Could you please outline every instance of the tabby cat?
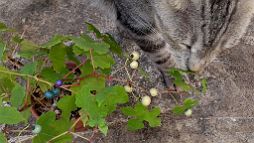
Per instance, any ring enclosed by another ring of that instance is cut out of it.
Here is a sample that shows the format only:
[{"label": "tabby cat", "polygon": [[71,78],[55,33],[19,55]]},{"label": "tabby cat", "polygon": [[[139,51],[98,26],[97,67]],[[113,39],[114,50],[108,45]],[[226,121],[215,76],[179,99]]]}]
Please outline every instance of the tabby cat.
[{"label": "tabby cat", "polygon": [[233,47],[238,44],[240,38],[244,35],[254,13],[254,0],[93,0],[93,2],[104,8],[115,22],[118,28],[125,37],[128,37],[135,41],[142,50],[148,53],[154,62],[158,65],[159,69],[165,71],[172,67],[194,71],[200,71],[208,64],[223,50]]}]

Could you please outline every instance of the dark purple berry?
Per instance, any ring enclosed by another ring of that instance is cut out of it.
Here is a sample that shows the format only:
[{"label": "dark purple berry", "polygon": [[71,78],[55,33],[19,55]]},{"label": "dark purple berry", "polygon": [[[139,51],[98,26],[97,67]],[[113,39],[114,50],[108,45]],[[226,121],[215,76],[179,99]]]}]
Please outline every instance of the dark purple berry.
[{"label": "dark purple berry", "polygon": [[62,80],[57,80],[55,84],[56,87],[59,87],[63,85],[63,84]]},{"label": "dark purple berry", "polygon": [[60,89],[58,88],[56,88],[51,91],[52,92],[54,96],[56,96],[60,94]]},{"label": "dark purple berry", "polygon": [[44,93],[45,98],[48,99],[52,99],[54,96],[54,94],[50,91],[48,91]]}]

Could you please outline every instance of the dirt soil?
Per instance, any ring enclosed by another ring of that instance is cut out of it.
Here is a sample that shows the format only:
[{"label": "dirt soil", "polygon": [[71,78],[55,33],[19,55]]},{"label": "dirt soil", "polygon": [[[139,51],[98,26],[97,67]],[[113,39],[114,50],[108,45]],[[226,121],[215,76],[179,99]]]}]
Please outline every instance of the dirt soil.
[{"label": "dirt soil", "polygon": [[[162,121],[162,126],[157,128],[147,128],[135,133],[127,131],[126,124],[119,120],[123,117],[109,119],[111,123],[108,137],[100,136],[96,142],[105,143],[139,143],[143,142],[148,143],[254,143],[254,63],[254,19],[245,37],[243,37],[239,45],[223,53],[211,64],[206,69],[203,76],[208,78],[208,93],[201,97],[200,104],[193,112],[193,116],[189,118],[185,117],[175,117],[169,111],[173,103],[169,97],[165,95],[161,96],[153,100],[153,105],[159,105],[164,113],[161,115]],[[95,8],[87,4],[86,0],[0,0],[0,20],[17,29],[21,33],[25,30],[25,38],[29,39],[36,42],[42,43],[49,39],[53,34],[72,34],[76,35],[85,30],[84,20],[96,25],[102,32],[111,32],[115,30],[115,27],[111,20],[106,17]],[[148,79],[136,77],[138,84],[146,88],[154,87],[161,88],[163,87],[161,76],[149,59],[144,53],[142,53],[141,66],[149,75]],[[124,47],[127,52],[139,48],[128,41],[124,41]],[[121,59],[117,59],[116,70],[124,61]],[[117,75],[125,77],[124,72]],[[144,93],[136,93],[141,95]]]}]

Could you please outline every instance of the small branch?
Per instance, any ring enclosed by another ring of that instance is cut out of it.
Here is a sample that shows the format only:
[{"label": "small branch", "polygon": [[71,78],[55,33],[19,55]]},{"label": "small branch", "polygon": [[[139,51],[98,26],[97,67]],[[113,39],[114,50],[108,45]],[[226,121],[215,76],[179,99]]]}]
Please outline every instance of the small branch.
[{"label": "small branch", "polygon": [[89,139],[78,134],[74,132],[68,132],[71,133],[73,135],[81,138],[88,141],[89,142],[91,141]]},{"label": "small branch", "polygon": [[130,81],[132,82],[132,79],[129,73],[126,65],[127,65],[128,59],[126,59],[124,67],[125,67],[125,70]]},{"label": "small branch", "polygon": [[75,73],[75,71],[86,63],[86,60],[84,61],[73,69],[65,75],[64,75],[63,79],[67,78],[70,74]]},{"label": "small branch", "polygon": [[[12,58],[15,53],[17,49],[19,44],[16,44],[16,45],[13,51],[12,52]],[[22,39],[23,38],[27,28],[26,26],[24,30],[23,32],[24,33],[22,33],[20,38]]]},{"label": "small branch", "polygon": [[28,128],[29,128],[30,125],[28,124],[27,126],[20,131],[17,137],[18,137],[18,142],[21,143],[19,138],[22,133]]},{"label": "small branch", "polygon": [[95,71],[95,66],[93,57],[92,53],[93,49],[91,47],[90,50],[90,56],[92,67],[93,67],[93,71]]},{"label": "small branch", "polygon": [[66,131],[50,139],[47,143],[52,143],[50,142],[56,139],[69,133],[69,131]]},{"label": "small branch", "polygon": [[73,124],[70,128],[69,130],[72,130],[81,119],[81,117],[79,117]]},{"label": "small branch", "polygon": [[53,86],[53,84],[45,80],[41,79],[36,76],[29,75],[27,74],[23,74],[15,72],[3,70],[0,70],[0,74],[1,73],[12,75],[23,77],[30,78],[42,83],[44,83],[50,86]]}]

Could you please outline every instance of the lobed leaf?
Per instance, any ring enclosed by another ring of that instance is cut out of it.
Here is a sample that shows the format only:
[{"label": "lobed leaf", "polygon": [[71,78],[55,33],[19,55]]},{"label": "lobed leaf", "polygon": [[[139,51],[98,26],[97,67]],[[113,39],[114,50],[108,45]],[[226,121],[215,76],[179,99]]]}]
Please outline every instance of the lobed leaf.
[{"label": "lobed leaf", "polygon": [[13,89],[12,90],[10,99],[11,103],[12,106],[14,107],[18,107],[22,105],[24,101],[26,94],[25,88],[20,85],[21,84],[16,83]]},{"label": "lobed leaf", "polygon": [[67,39],[63,36],[61,35],[54,35],[48,42],[42,45],[42,48],[49,48],[49,49],[53,47],[58,45],[59,44],[63,42],[63,40]]},{"label": "lobed leaf", "polygon": [[75,96],[66,96],[62,98],[58,101],[57,106],[62,111],[61,116],[62,118],[69,119],[71,115],[71,111],[73,111],[77,108],[75,104]]},{"label": "lobed leaf", "polygon": [[25,74],[31,75],[35,75],[36,73],[38,62],[32,62],[34,63],[30,63],[25,65],[21,68],[20,73]]},{"label": "lobed leaf", "polygon": [[[42,114],[38,120],[37,119],[36,124],[41,126],[42,128],[41,132],[34,137],[32,142],[35,143],[45,143],[49,141],[51,139],[67,131],[68,131],[72,124],[69,119],[62,119],[56,120],[56,116],[54,112],[49,111],[49,112]],[[57,143],[67,143],[72,141],[72,136],[68,134],[66,134],[61,136],[60,136],[52,141],[52,142]]]},{"label": "lobed leaf", "polygon": [[134,108],[129,107],[125,107],[121,109],[122,113],[127,116],[131,116],[133,118],[128,121],[128,129],[134,131],[132,130],[137,130],[143,128],[144,126],[143,121],[147,121],[149,124],[149,126],[154,127],[159,126],[161,125],[161,121],[159,117],[158,117],[160,114],[160,109],[158,108],[154,108],[149,111],[147,108],[148,107],[143,106],[141,103],[137,103]]},{"label": "lobed leaf", "polygon": [[65,64],[66,48],[62,45],[58,45],[53,47],[50,49],[49,55],[49,58],[51,61],[53,65],[54,70],[59,73],[60,73],[65,70],[66,70],[65,68]]},{"label": "lobed leaf", "polygon": [[23,121],[24,121],[24,119],[21,113],[18,111],[17,110],[15,107],[0,107],[0,124],[17,124]]}]

